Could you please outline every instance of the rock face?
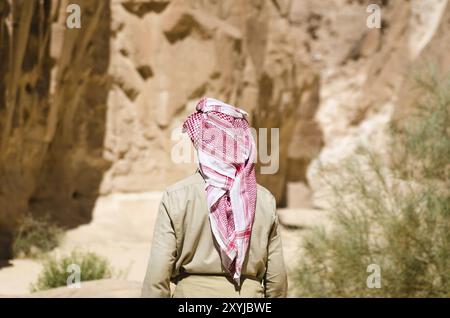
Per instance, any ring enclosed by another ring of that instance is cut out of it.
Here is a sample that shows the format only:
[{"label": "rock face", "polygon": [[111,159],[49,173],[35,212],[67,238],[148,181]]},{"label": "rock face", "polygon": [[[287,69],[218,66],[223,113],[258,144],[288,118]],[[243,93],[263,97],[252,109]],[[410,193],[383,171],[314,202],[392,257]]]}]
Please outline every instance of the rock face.
[{"label": "rock face", "polygon": [[[421,22],[422,29],[422,37],[418,38],[411,37],[409,42],[416,43],[412,40],[417,40],[419,47],[414,50],[415,47],[413,45],[414,60],[410,63],[417,68],[425,68],[431,65],[443,75],[450,73],[450,56],[448,53],[450,49],[450,4],[445,1],[439,1],[439,5],[425,11],[425,13],[419,11],[421,7],[420,4],[414,12],[413,19]],[[394,119],[400,122],[405,114],[410,113],[413,104],[417,99],[420,92],[417,91],[413,80],[407,80],[403,82],[398,95],[398,107],[396,107],[394,114]],[[426,17],[421,19],[420,13]],[[432,20],[429,16],[435,17]]]},{"label": "rock face", "polygon": [[[112,5],[111,73],[112,81],[109,102],[105,143],[105,154],[113,164],[105,175],[101,189],[102,193],[158,190],[193,172],[195,164],[174,164],[171,151],[183,120],[192,112],[196,102],[204,95],[221,99],[247,110],[251,115],[252,125],[257,128],[280,128],[280,170],[274,175],[260,175],[259,181],[273,191],[281,204],[283,204],[290,144],[303,136],[311,139],[308,126],[314,126],[312,118],[318,103],[306,95],[314,95],[317,83],[317,74],[296,55],[297,42],[291,24],[285,17],[288,1],[241,1],[237,0],[217,1],[174,1],[124,1]],[[307,161],[312,156],[298,153],[293,158]],[[314,127],[316,132],[320,137],[320,128]]]},{"label": "rock face", "polygon": [[1,0],[0,5],[1,44],[0,51],[2,70],[0,74],[0,179],[0,257],[8,257],[11,234],[21,216],[26,213],[47,214],[62,224],[69,226],[90,221],[90,215],[104,171],[108,168],[109,164],[102,156],[107,104],[110,25],[110,12],[109,1],[94,3],[87,1],[83,3],[83,29],[69,29],[65,27],[67,1],[11,1]]},{"label": "rock face", "polygon": [[[383,155],[388,146],[387,129],[392,119],[404,120],[404,114],[409,112],[420,93],[414,89],[414,76],[421,72],[426,72],[428,63],[436,64],[438,70],[444,74],[449,71],[448,47],[450,6],[447,1],[436,0],[425,3],[421,1],[384,1],[380,2],[382,25],[377,36],[364,34],[361,41],[355,43],[343,64],[333,66],[329,61],[328,73],[322,73],[321,99],[317,118],[324,135],[325,144],[318,158],[308,168],[307,177],[314,194],[314,205],[326,208],[328,204],[326,199],[329,195],[323,182],[319,167],[328,164],[335,164],[352,154],[358,145],[368,145]],[[377,42],[372,44],[361,45],[365,42]],[[368,51],[365,47],[373,48]]]},{"label": "rock face", "polygon": [[[302,166],[292,177],[304,181],[307,164],[321,146],[320,129],[314,122],[313,116],[318,104],[318,75],[297,54],[298,44],[292,22],[288,19],[292,1],[136,0],[107,1],[14,1],[0,0],[0,56],[2,61],[0,76],[0,241],[2,258],[7,258],[13,232],[23,214],[48,215],[63,226],[70,227],[90,221],[94,200],[102,194],[159,190],[194,171],[195,163],[175,164],[172,159],[172,149],[177,140],[182,121],[193,111],[196,101],[204,95],[212,96],[245,109],[250,113],[253,127],[280,128],[280,142],[273,145],[280,153],[278,172],[274,175],[261,175],[259,181],[273,191],[281,205],[285,202],[284,190],[287,182],[288,163]],[[80,5],[81,28],[68,28],[69,4]],[[295,145],[310,143],[313,151],[297,151]]]},{"label": "rock face", "polygon": [[[66,0],[20,1],[0,0],[0,193],[0,258],[8,257],[13,232],[23,214],[49,215],[60,224],[71,227],[90,221],[95,200],[101,194],[160,190],[192,172],[196,164],[192,162],[174,163],[174,146],[180,142],[180,126],[199,98],[205,95],[224,100],[248,111],[254,128],[278,129],[279,140],[268,138],[268,149],[259,143],[258,181],[273,192],[280,207],[289,202],[287,184],[294,181],[304,193],[320,194],[321,186],[316,174],[317,156],[324,162],[344,157],[359,140],[374,140],[377,130],[408,104],[409,89],[405,82],[405,69],[431,56],[438,57],[438,64],[448,69],[448,26],[449,6],[446,0],[415,1],[273,0],[130,0],[70,1]],[[376,2],[381,7],[382,29],[369,29],[366,25],[368,3]],[[68,3],[80,5],[81,29],[67,27]],[[263,153],[273,156],[270,163],[260,159]],[[279,167],[267,174],[263,170],[272,164]]]}]

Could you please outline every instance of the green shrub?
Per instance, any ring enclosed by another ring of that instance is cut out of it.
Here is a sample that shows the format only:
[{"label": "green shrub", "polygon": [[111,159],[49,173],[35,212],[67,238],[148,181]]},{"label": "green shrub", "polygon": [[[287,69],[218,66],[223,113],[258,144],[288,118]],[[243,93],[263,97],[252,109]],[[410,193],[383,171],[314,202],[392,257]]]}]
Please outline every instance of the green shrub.
[{"label": "green shrub", "polygon": [[[449,175],[450,157],[450,80],[438,80],[435,75],[417,80],[424,92],[424,98],[420,100],[414,118],[409,121],[403,120],[401,129],[393,124],[392,145],[390,157],[394,164],[383,162],[382,157],[367,148],[360,148],[354,156],[336,168],[324,167],[324,178],[333,193],[332,226],[329,232],[322,228],[316,228],[305,237],[302,257],[295,276],[296,290],[299,296],[310,297],[450,297],[450,179]],[[367,267],[371,264],[379,265],[381,277],[381,288],[368,288],[366,282],[370,274]]]},{"label": "green shrub", "polygon": [[14,236],[13,249],[13,253],[15,257],[31,257],[33,258],[38,257],[42,254],[50,251],[59,245],[63,232],[60,227],[50,222],[47,217],[39,218],[33,218],[30,214],[20,220],[20,224]]},{"label": "green shrub", "polygon": [[450,176],[450,76],[444,78],[434,75],[436,71],[432,70],[426,75],[417,75],[416,80],[418,87],[424,92],[423,97],[417,101],[414,113],[408,119],[408,125],[399,125],[393,124],[391,130],[395,137],[392,138],[396,161],[395,169],[403,174],[403,178],[424,179],[436,179],[449,182]]},{"label": "green shrub", "polygon": [[102,279],[111,278],[112,274],[112,270],[107,259],[91,252],[84,253],[77,251],[73,251],[70,255],[61,257],[51,257],[46,260],[42,271],[36,283],[31,286],[31,291],[34,292],[63,286],[67,286],[67,282],[73,270],[68,267],[72,264],[78,265],[80,270],[80,281],[88,281]]}]

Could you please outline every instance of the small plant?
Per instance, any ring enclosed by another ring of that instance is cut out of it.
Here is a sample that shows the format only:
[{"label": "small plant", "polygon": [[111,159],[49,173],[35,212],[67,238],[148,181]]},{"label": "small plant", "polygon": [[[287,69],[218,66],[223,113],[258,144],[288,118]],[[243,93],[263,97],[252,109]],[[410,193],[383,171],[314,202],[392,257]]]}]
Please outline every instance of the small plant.
[{"label": "small plant", "polygon": [[79,274],[80,282],[87,281],[111,278],[113,272],[107,259],[91,252],[84,252],[74,251],[70,254],[59,258],[54,256],[47,259],[44,263],[43,269],[36,283],[31,285],[31,291],[33,292],[51,289],[63,286],[67,286],[69,277],[73,272],[73,263],[79,268]]},{"label": "small plant", "polygon": [[[333,194],[332,225],[330,232],[317,227],[305,239],[303,247],[304,254],[296,272],[296,288],[299,296],[310,297],[450,297],[450,178],[448,172],[450,165],[450,79],[438,81],[434,75],[417,80],[425,93],[424,98],[420,101],[413,119],[403,121],[401,129],[393,129],[393,145],[390,156],[391,164],[383,162],[383,158],[367,148],[360,148],[354,156],[337,167],[325,167],[329,172],[323,175]],[[367,267],[373,263],[380,269],[381,287],[370,288],[367,282],[370,274]]]},{"label": "small plant", "polygon": [[20,224],[15,234],[13,245],[13,252],[14,256],[19,258],[28,257],[35,258],[50,251],[59,245],[61,239],[64,231],[58,226],[50,222],[48,217],[39,218],[35,218],[30,215],[27,215],[21,219]]}]

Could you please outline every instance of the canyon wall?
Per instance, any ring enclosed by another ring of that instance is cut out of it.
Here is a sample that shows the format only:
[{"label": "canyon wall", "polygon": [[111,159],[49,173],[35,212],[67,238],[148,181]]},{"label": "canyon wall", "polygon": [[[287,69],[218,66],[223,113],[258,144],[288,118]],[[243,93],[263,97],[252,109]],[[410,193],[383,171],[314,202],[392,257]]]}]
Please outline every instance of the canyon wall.
[{"label": "canyon wall", "polygon": [[[47,216],[65,227],[73,227],[90,221],[93,206],[98,196],[112,193],[160,190],[194,171],[196,163],[174,164],[173,147],[183,138],[179,129],[184,119],[192,112],[198,99],[205,95],[224,100],[249,112],[251,124],[256,128],[279,128],[279,144],[269,142],[269,152],[279,153],[278,171],[274,174],[259,173],[268,163],[258,161],[258,181],[273,192],[280,207],[288,203],[288,184],[295,183],[313,191],[316,198],[312,204],[320,206],[321,184],[317,175],[318,158],[323,162],[339,160],[349,154],[359,141],[375,142],[381,127],[413,101],[406,79],[407,70],[428,59],[435,59],[443,69],[448,69],[449,6],[445,0],[422,1],[306,0],[103,0],[98,1],[76,0],[0,0],[0,258],[9,256],[12,236],[23,215]],[[368,6],[372,2],[380,5],[382,28],[367,28]],[[68,4],[79,4],[81,11],[81,28],[67,28]]]},{"label": "canyon wall", "polygon": [[[221,1],[183,0],[63,1],[52,0],[34,1],[16,1],[0,0],[1,37],[0,44],[1,65],[0,92],[0,237],[2,257],[9,256],[12,236],[23,215],[48,216],[62,226],[73,227],[90,221],[93,206],[98,195],[119,192],[135,192],[160,190],[194,171],[195,163],[173,164],[172,149],[180,135],[181,122],[193,111],[197,100],[205,95],[221,99],[247,110],[254,127],[280,128],[280,144],[272,144],[274,154],[280,152],[280,170],[269,178],[262,176],[260,181],[274,192],[279,202],[283,204],[290,144],[305,135],[316,152],[321,148],[320,130],[314,123],[313,115],[317,107],[318,74],[297,55],[297,43],[289,16],[290,1]],[[72,12],[68,4],[79,4],[81,16],[81,28],[70,28],[66,22]],[[305,179],[305,167],[313,154],[306,152],[295,154],[294,159],[304,165],[296,177]],[[319,137],[312,137],[307,127],[312,127]]]},{"label": "canyon wall", "polygon": [[107,104],[110,25],[109,1],[83,2],[83,29],[67,29],[65,25],[67,1],[2,1],[0,5],[1,11],[1,33],[0,50],[2,69],[0,81],[0,181],[0,255],[4,257],[8,256],[12,233],[25,214],[46,215],[65,226],[72,226],[89,221],[103,174],[110,164],[102,156]]}]

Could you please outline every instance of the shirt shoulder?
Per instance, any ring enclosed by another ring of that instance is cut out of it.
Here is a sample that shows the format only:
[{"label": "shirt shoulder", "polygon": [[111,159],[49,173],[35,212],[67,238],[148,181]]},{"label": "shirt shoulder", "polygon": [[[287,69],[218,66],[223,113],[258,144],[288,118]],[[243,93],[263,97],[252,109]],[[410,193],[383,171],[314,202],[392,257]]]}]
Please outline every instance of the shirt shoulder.
[{"label": "shirt shoulder", "polygon": [[275,199],[273,195],[268,189],[264,187],[259,184],[257,184],[257,199],[262,201],[265,203],[275,203]]},{"label": "shirt shoulder", "polygon": [[264,215],[267,219],[268,220],[274,221],[276,217],[276,202],[275,198],[271,192],[269,190],[262,186],[258,184],[257,187],[257,202],[256,206],[258,213]]},{"label": "shirt shoulder", "polygon": [[170,194],[193,186],[199,185],[203,185],[206,183],[198,172],[197,172],[192,175],[185,178],[173,184],[166,188],[165,192],[170,195]]}]

